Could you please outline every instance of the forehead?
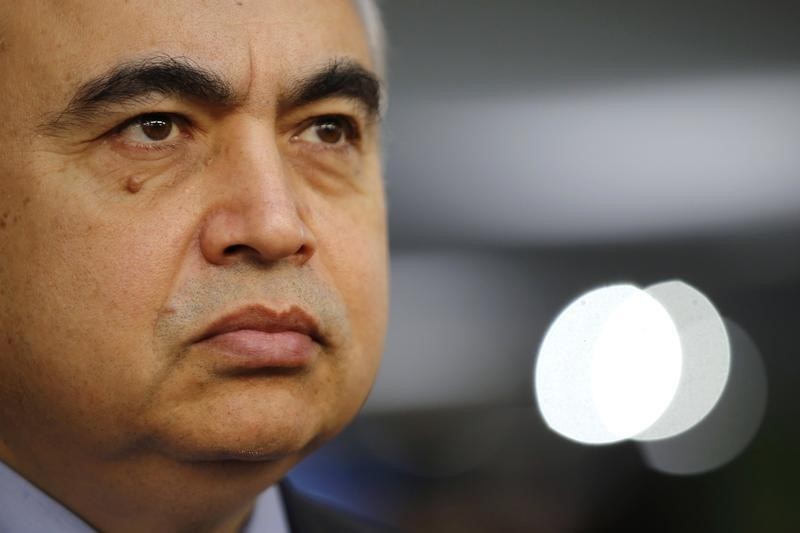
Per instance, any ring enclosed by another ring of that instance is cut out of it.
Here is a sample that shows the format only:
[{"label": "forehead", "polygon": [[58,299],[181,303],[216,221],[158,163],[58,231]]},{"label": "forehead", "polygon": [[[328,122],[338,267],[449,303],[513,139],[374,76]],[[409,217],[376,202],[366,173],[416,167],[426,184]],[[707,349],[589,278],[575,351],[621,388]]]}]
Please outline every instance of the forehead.
[{"label": "forehead", "polygon": [[33,83],[46,83],[52,90],[59,86],[69,86],[121,62],[155,54],[185,57],[225,74],[237,85],[249,88],[255,85],[276,85],[282,78],[295,76],[298,70],[317,67],[335,57],[350,57],[367,66],[371,66],[371,58],[363,25],[351,0],[32,0],[11,8],[9,3],[0,3],[0,20],[5,28],[0,36],[5,42],[5,50],[0,51],[0,72],[27,72],[37,78]]}]

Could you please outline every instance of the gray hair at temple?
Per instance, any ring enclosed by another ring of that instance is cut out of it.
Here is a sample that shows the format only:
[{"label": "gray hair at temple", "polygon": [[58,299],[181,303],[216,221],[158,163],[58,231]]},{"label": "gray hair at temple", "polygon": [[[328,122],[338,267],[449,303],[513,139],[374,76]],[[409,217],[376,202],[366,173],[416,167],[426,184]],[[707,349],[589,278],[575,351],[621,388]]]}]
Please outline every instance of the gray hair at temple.
[{"label": "gray hair at temple", "polygon": [[386,35],[379,8],[377,4],[376,0],[354,0],[365,26],[375,65],[378,73],[382,78],[386,78]]}]

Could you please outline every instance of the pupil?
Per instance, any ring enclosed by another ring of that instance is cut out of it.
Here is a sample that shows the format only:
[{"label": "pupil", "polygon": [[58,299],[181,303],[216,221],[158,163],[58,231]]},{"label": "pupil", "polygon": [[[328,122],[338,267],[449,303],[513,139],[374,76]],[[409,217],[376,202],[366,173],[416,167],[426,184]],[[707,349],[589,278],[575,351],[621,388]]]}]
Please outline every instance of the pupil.
[{"label": "pupil", "polygon": [[158,141],[166,139],[169,135],[172,129],[172,124],[169,119],[161,118],[149,118],[142,121],[141,125],[142,131],[148,138],[154,141]]},{"label": "pupil", "polygon": [[322,142],[334,144],[341,140],[343,133],[339,125],[334,122],[327,122],[320,124],[317,128],[317,133]]}]

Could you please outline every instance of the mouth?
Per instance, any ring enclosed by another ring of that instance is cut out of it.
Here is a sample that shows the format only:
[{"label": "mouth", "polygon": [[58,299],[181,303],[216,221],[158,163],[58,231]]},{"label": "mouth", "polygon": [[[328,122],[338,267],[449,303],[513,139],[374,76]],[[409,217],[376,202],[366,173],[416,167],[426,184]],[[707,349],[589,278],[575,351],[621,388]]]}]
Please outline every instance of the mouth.
[{"label": "mouth", "polygon": [[214,357],[225,366],[242,369],[281,368],[300,368],[311,364],[321,348],[327,344],[315,319],[301,308],[294,306],[282,312],[258,305],[242,308],[215,321],[191,344],[197,348],[213,352]]}]

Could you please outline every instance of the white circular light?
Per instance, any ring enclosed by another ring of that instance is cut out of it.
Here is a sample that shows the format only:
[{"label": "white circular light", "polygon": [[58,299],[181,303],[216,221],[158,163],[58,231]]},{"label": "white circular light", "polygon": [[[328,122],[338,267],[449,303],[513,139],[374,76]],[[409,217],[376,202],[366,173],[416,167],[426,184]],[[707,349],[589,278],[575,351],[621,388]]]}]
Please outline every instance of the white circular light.
[{"label": "white circular light", "polygon": [[619,306],[610,316],[594,346],[592,357],[592,393],[599,415],[606,426],[613,433],[627,438],[642,432],[659,419],[671,403],[678,388],[683,361],[680,338],[670,315],[659,302],[643,291],[638,291]]},{"label": "white circular light", "polygon": [[748,445],[756,434],[764,415],[767,400],[768,386],[765,368],[757,347],[745,331],[726,319],[725,324],[729,336],[731,348],[730,374],[722,394],[713,410],[698,424],[689,430],[671,438],[638,443],[644,458],[651,468],[665,473],[687,475],[707,472],[720,467],[737,457]]},{"label": "white circular light", "polygon": [[683,372],[673,401],[664,414],[650,427],[636,436],[636,440],[654,440],[672,437],[692,428],[712,410],[721,396],[728,378],[730,366],[730,346],[727,333],[721,317],[710,300],[697,290],[681,281],[669,281],[650,286],[645,290],[663,305],[669,313],[679,333],[683,354]]},{"label": "white circular light", "polygon": [[535,373],[535,385],[538,404],[545,421],[552,429],[566,437],[586,444],[604,444],[626,439],[644,430],[661,416],[671,401],[680,379],[682,354],[677,331],[668,313],[655,299],[633,285],[615,285],[588,292],[567,306],[548,329],[539,352]]}]

